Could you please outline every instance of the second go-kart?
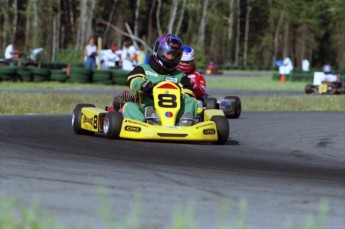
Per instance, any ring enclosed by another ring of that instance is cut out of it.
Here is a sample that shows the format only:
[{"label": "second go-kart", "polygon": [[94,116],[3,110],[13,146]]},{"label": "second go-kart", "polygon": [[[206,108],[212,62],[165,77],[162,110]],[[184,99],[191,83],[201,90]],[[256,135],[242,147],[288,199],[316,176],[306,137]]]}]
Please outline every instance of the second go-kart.
[{"label": "second go-kart", "polygon": [[241,107],[241,101],[239,97],[237,96],[225,96],[224,99],[217,99],[204,94],[204,100],[202,101],[197,101],[200,102],[200,106],[203,106],[204,108],[213,109],[219,109],[223,111],[226,118],[231,119],[237,119],[240,117],[242,108]]},{"label": "second go-kart", "polygon": [[225,144],[228,140],[230,129],[228,121],[221,109],[204,109],[197,118],[189,120],[192,124],[188,126],[179,126],[177,118],[176,118],[181,106],[181,88],[173,82],[168,81],[164,81],[157,84],[153,89],[154,108],[156,112],[157,116],[155,121],[155,125],[151,124],[150,120],[140,121],[124,117],[122,113],[118,111],[109,111],[105,109],[97,108],[91,104],[78,104],[75,108],[72,117],[72,126],[76,134],[85,134],[104,133],[105,137],[112,139],[129,139],[162,141],[173,141],[210,142],[216,144]]},{"label": "second go-kart", "polygon": [[305,87],[305,93],[308,94],[313,94],[311,93],[318,94],[344,94],[345,92],[345,86],[342,85],[341,80],[341,75],[336,75],[333,73],[315,72],[314,71],[313,80],[313,84],[307,84]]}]

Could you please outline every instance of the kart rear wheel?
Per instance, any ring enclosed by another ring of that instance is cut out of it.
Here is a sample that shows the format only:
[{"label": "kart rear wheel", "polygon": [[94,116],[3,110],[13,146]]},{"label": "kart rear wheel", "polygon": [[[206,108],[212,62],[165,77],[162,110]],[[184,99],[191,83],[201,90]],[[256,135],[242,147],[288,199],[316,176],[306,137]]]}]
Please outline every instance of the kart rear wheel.
[{"label": "kart rear wheel", "polygon": [[108,112],[106,115],[104,122],[103,128],[105,136],[106,137],[109,139],[119,139],[119,137],[122,125],[123,119],[123,115],[121,112],[115,111],[113,112]]},{"label": "kart rear wheel", "polygon": [[218,141],[217,141],[212,144],[222,145],[226,144],[228,139],[230,130],[229,123],[226,117],[224,116],[213,116],[211,119],[211,121],[215,122],[215,123],[217,130],[218,137]]},{"label": "kart rear wheel", "polygon": [[94,134],[94,132],[82,129],[81,127],[81,123],[82,113],[81,114],[82,108],[87,107],[95,107],[95,105],[91,104],[78,104],[74,109],[72,117],[72,126],[75,133],[80,135],[85,134],[90,135]]},{"label": "kart rear wheel", "polygon": [[240,117],[241,113],[241,101],[239,97],[235,96],[226,96],[224,99],[230,100],[235,102],[234,114],[232,115],[225,116],[228,118],[238,119]]},{"label": "kart rear wheel", "polygon": [[215,98],[208,98],[206,101],[206,109],[218,109],[217,99]]}]

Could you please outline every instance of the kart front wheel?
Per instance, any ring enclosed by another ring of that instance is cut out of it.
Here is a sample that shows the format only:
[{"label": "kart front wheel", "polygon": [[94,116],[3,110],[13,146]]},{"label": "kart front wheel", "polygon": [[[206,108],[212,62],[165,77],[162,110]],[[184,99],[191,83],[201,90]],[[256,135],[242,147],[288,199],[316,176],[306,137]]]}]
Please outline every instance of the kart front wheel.
[{"label": "kart front wheel", "polygon": [[90,135],[95,133],[94,132],[82,129],[81,127],[82,115],[81,110],[82,112],[82,108],[87,107],[95,107],[95,105],[91,104],[78,104],[74,109],[72,116],[72,126],[75,133],[80,135],[82,134],[86,134]]},{"label": "kart front wheel", "polygon": [[106,115],[104,122],[103,128],[105,136],[106,137],[109,139],[119,139],[119,137],[122,125],[123,118],[123,114],[117,111],[113,111],[115,112],[108,112]]},{"label": "kart front wheel", "polygon": [[215,122],[216,128],[217,128],[218,140],[214,144],[222,145],[226,144],[228,139],[230,130],[229,123],[226,117],[224,116],[213,116],[211,119],[211,121]]},{"label": "kart front wheel", "polygon": [[235,96],[227,96],[223,99],[227,99],[233,101],[235,104],[234,110],[234,114],[230,115],[227,116],[227,118],[239,119],[238,118],[240,117],[241,113],[241,101],[239,97]]}]

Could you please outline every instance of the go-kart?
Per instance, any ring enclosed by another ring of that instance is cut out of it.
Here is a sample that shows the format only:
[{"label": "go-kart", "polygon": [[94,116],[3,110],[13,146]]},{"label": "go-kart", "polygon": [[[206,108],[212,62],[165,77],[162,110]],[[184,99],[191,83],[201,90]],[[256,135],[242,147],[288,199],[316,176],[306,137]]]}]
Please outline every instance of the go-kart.
[{"label": "go-kart", "polygon": [[341,94],[345,93],[345,88],[338,84],[333,82],[323,82],[322,84],[318,85],[314,85],[310,84],[306,85],[305,89],[305,93],[308,94],[314,93],[317,94]]},{"label": "go-kart", "polygon": [[210,75],[216,75],[223,74],[223,72],[217,68],[217,67],[212,61],[207,67],[205,73],[205,74]]},{"label": "go-kart", "polygon": [[345,88],[342,84],[340,78],[342,76],[338,75],[338,76],[334,74],[326,74],[322,72],[315,72],[313,78],[313,84],[307,84],[305,87],[305,93],[308,94],[314,93],[317,94],[341,94],[345,93]]},{"label": "go-kart", "polygon": [[204,108],[213,109],[221,109],[224,113],[225,117],[229,119],[237,119],[240,117],[241,113],[241,101],[239,97],[235,96],[225,96],[224,99],[218,99],[210,97],[206,94],[205,96],[204,94],[204,100],[201,102]]},{"label": "go-kart", "polygon": [[91,104],[78,104],[74,109],[72,117],[72,126],[76,134],[86,134],[103,133],[107,139],[129,139],[163,141],[179,141],[202,142],[210,142],[214,144],[225,144],[228,140],[230,128],[228,121],[221,109],[203,109],[196,119],[190,120],[194,124],[190,126],[179,126],[177,118],[176,118],[181,106],[181,88],[173,82],[169,81],[163,81],[154,86],[153,93],[154,108],[157,114],[156,125],[151,124],[148,119],[146,122],[124,117],[122,113],[116,110],[112,111],[98,108]]}]

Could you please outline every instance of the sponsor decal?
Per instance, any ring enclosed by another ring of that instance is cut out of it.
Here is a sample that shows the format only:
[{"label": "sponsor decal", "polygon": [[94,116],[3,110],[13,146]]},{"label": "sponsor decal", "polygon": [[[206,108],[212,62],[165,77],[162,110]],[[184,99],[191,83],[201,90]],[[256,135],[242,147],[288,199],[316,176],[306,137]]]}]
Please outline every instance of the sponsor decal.
[{"label": "sponsor decal", "polygon": [[163,126],[163,128],[172,129],[181,129],[181,127],[179,126]]},{"label": "sponsor decal", "polygon": [[86,117],[85,113],[84,115],[83,113],[82,120],[83,124],[87,123],[91,125],[91,127],[92,125],[94,129],[97,129],[98,123],[98,119],[97,115],[94,115],[94,116],[90,118]]},{"label": "sponsor decal", "polygon": [[165,112],[165,117],[170,118],[174,117],[173,116],[173,113],[169,111]]},{"label": "sponsor decal", "polygon": [[159,75],[157,73],[149,71],[145,71],[145,74],[151,76],[156,77]]},{"label": "sponsor decal", "polygon": [[131,120],[126,120],[126,122],[137,125],[144,126],[144,127],[148,127],[149,126],[144,123],[139,122]]},{"label": "sponsor decal", "polygon": [[167,76],[166,79],[166,81],[168,81],[176,83],[178,82],[177,78]]},{"label": "sponsor decal", "polygon": [[215,129],[205,129],[204,131],[203,129],[203,133],[206,135],[214,135],[215,133]]},{"label": "sponsor decal", "polygon": [[197,129],[200,128],[206,127],[212,125],[213,125],[213,123],[210,123],[197,127]]},{"label": "sponsor decal", "polygon": [[84,124],[86,123],[90,123],[88,124],[93,125],[94,118],[93,117],[89,118],[85,116],[87,115],[83,115],[83,119],[82,120]]},{"label": "sponsor decal", "polygon": [[124,128],[126,131],[139,132],[141,131],[141,128],[140,127],[130,126],[125,126],[125,128]]}]

